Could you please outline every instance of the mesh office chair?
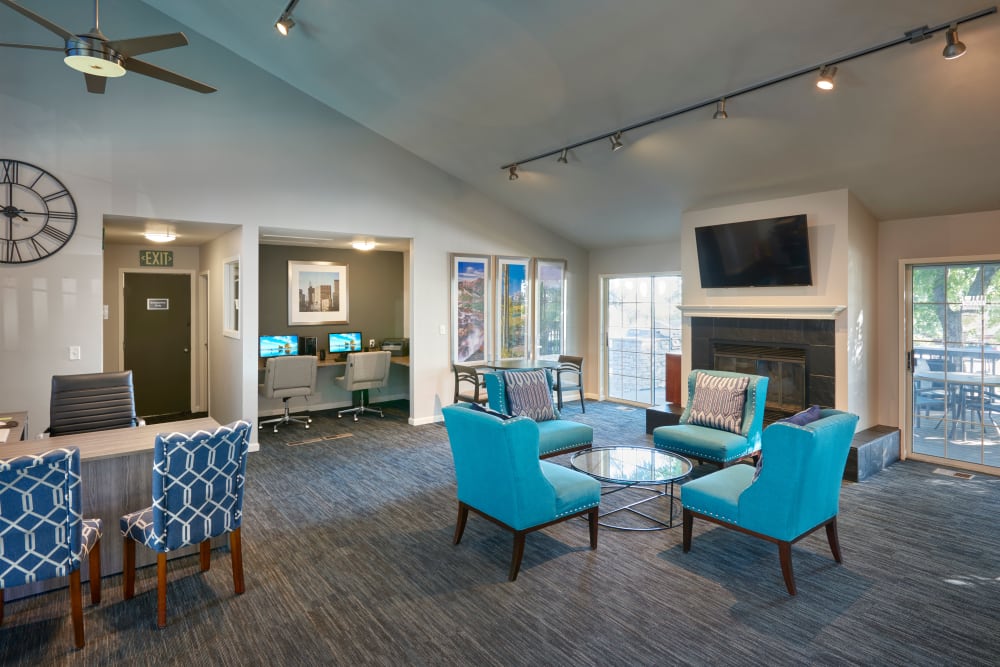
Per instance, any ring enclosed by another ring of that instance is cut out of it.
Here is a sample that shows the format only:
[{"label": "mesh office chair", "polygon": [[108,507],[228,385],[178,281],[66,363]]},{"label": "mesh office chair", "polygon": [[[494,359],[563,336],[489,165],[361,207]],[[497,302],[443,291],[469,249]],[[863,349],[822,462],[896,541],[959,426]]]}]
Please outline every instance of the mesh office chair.
[{"label": "mesh office chair", "polygon": [[268,424],[273,424],[273,432],[277,432],[278,426],[295,422],[303,424],[307,430],[312,420],[308,414],[303,417],[295,417],[290,414],[289,399],[295,397],[307,397],[315,393],[317,372],[317,357],[311,356],[296,356],[272,357],[267,359],[264,384],[259,386],[260,395],[269,398],[281,398],[283,402],[283,414],[279,417],[258,422],[261,429]]},{"label": "mesh office chair", "polygon": [[376,413],[381,417],[385,416],[380,408],[373,408],[366,405],[366,400],[369,390],[386,386],[389,378],[391,352],[387,351],[368,352],[350,353],[347,357],[347,364],[344,376],[335,378],[335,382],[343,388],[351,392],[360,391],[360,403],[354,407],[338,411],[338,418],[347,413],[353,413],[354,421],[358,421],[359,415],[368,412]]},{"label": "mesh office chair", "polygon": [[69,575],[72,618],[76,648],[82,648],[85,644],[83,621],[80,567],[83,559],[89,557],[91,603],[96,604],[101,600],[100,545],[102,524],[100,519],[82,519],[81,512],[82,503],[79,450],[73,447],[53,450],[39,454],[0,460],[0,623],[3,618],[3,588]]},{"label": "mesh office chair", "polygon": [[137,418],[135,407],[132,372],[128,371],[53,376],[50,403],[50,423],[46,433],[56,436],[145,425],[143,421]]}]

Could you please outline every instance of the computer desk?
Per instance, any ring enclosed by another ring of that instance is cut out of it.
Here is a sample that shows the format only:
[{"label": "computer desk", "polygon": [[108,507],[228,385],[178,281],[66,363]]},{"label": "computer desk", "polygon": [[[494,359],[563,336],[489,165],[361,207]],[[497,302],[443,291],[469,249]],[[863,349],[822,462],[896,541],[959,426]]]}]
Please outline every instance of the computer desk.
[{"label": "computer desk", "polygon": [[26,427],[28,416],[27,412],[21,411],[5,411],[0,413],[0,419],[6,423],[16,423],[16,426],[0,428],[0,433],[5,433],[6,437],[0,443],[0,456],[3,456],[3,446],[8,443],[12,444],[21,440],[26,434]]},{"label": "computer desk", "polygon": [[[49,450],[64,447],[77,447],[80,451],[83,518],[102,518],[103,534],[101,542],[102,577],[122,573],[122,555],[123,543],[118,521],[122,515],[151,506],[152,499],[152,474],[155,437],[158,433],[189,432],[200,430],[213,430],[220,425],[212,417],[165,423],[5,443],[0,448],[3,458],[25,455],[37,455]],[[5,589],[7,601],[66,586],[65,579],[58,577],[31,584]],[[141,547],[136,554],[137,567],[156,563],[156,552]],[[191,555],[198,552],[197,545],[169,552],[168,558]],[[227,544],[226,536],[213,539],[213,548]],[[88,567],[80,567],[81,577],[85,582],[89,577]]]}]

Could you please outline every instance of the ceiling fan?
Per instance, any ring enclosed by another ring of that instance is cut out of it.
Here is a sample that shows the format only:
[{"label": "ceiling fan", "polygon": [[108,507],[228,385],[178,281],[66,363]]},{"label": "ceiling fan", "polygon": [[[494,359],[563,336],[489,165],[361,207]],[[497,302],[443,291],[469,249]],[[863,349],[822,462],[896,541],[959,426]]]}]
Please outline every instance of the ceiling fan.
[{"label": "ceiling fan", "polygon": [[5,5],[61,37],[65,43],[65,48],[20,44],[0,43],[0,46],[65,52],[64,62],[70,67],[83,73],[88,91],[92,93],[104,94],[107,78],[121,77],[128,71],[133,72],[202,93],[211,93],[217,90],[213,87],[135,58],[136,55],[188,45],[187,37],[180,32],[118,40],[110,40],[99,30],[99,0],[95,0],[95,25],[88,33],[74,34],[54,23],[11,0],[0,0],[0,4]]}]

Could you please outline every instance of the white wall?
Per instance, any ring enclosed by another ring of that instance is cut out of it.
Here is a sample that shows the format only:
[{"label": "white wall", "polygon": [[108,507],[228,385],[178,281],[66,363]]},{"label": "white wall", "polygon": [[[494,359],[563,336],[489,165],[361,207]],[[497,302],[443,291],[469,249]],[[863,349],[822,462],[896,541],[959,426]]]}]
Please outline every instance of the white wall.
[{"label": "white wall", "polygon": [[[413,239],[407,284],[414,297],[410,311],[412,419],[416,422],[432,421],[452,395],[449,337],[437,331],[449,322],[449,252],[458,252],[566,258],[569,269],[568,349],[580,347],[586,338],[587,253],[524,219],[402,149],[277,80],[141,3],[113,3],[115,34],[144,34],[184,29],[192,43],[170,54],[170,67],[217,85],[220,92],[204,96],[133,74],[110,82],[105,96],[86,94],[81,76],[44,51],[4,50],[5,67],[0,69],[0,142],[4,154],[43,166],[60,178],[75,196],[80,218],[75,236],[57,256],[30,267],[0,268],[2,290],[0,406],[6,409],[28,409],[34,429],[46,425],[51,374],[101,370],[101,224],[104,214],[224,223],[242,226],[242,235],[224,250],[203,249],[203,266],[210,267],[213,298],[221,298],[221,259],[233,248],[241,255],[243,339],[236,343],[219,335],[221,324],[213,322],[211,338],[212,415],[220,421],[256,415],[256,303],[257,271],[256,246],[259,227],[363,233]],[[45,33],[9,19],[0,25],[0,41],[25,41]],[[68,345],[82,345],[83,360],[68,362]],[[67,0],[52,4],[80,9]]]},{"label": "white wall", "polygon": [[883,423],[878,420],[878,399],[880,388],[878,380],[877,347],[879,336],[877,312],[878,248],[878,223],[853,193],[848,195],[848,263],[846,271],[848,292],[846,321],[848,342],[844,363],[847,375],[841,376],[838,362],[838,378],[847,377],[848,409],[860,416],[859,428]]},{"label": "white wall", "polygon": [[879,424],[901,426],[900,379],[904,362],[905,348],[901,315],[901,294],[899,280],[900,264],[912,260],[961,261],[965,260],[994,261],[1000,260],[1000,210],[975,213],[888,221],[878,224],[878,317],[879,343],[878,347],[879,391]]}]

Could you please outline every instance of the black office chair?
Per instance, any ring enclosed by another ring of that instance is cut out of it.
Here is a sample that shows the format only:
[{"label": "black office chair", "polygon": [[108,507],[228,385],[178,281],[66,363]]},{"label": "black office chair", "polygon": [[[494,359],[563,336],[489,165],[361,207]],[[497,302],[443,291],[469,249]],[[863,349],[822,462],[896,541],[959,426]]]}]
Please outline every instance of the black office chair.
[{"label": "black office chair", "polygon": [[56,436],[139,426],[145,423],[136,416],[132,371],[127,371],[53,376],[50,403],[50,423],[45,433]]},{"label": "black office chair", "polygon": [[[484,379],[475,367],[454,364],[453,369],[455,380],[453,403],[466,402],[484,404],[488,402],[487,392]],[[471,385],[463,391],[462,385]]]},{"label": "black office chair", "polygon": [[558,355],[559,366],[552,371],[554,380],[553,389],[557,394],[557,405],[559,409],[563,409],[563,391],[578,391],[582,412],[585,412],[584,392],[582,384],[582,375],[583,357],[566,355]]}]

